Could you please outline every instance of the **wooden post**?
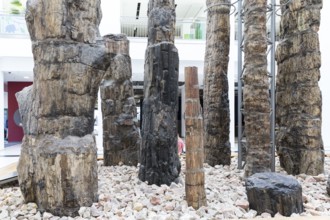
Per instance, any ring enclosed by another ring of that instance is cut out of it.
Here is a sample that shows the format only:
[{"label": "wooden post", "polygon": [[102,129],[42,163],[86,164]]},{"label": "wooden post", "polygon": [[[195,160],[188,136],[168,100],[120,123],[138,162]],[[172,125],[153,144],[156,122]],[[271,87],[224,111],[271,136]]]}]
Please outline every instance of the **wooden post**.
[{"label": "wooden post", "polygon": [[198,71],[197,67],[185,67],[185,79],[186,107],[185,111],[186,129],[186,187],[185,185],[186,193],[186,198],[189,206],[191,206],[196,209],[207,205],[204,184],[205,180],[203,166],[204,159],[203,136],[203,121],[201,108],[200,103],[199,94],[198,75]]}]

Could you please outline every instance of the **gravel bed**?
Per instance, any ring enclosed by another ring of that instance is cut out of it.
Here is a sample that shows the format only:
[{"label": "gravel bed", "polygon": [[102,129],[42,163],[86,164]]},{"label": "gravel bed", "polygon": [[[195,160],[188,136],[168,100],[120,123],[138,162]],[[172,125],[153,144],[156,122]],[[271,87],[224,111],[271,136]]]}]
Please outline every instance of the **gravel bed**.
[{"label": "gravel bed", "polygon": [[[173,183],[169,186],[163,185],[159,187],[155,185],[148,185],[137,178],[138,168],[121,165],[109,167],[105,167],[102,162],[98,161],[99,187],[99,201],[90,207],[81,207],[79,211],[79,216],[74,218],[68,217],[58,217],[46,212],[41,214],[37,209],[37,205],[33,203],[24,204],[23,198],[18,187],[9,187],[0,189],[0,219],[26,219],[30,220],[48,219],[52,220],[81,219],[135,219],[139,220],[146,219],[165,220],[180,219],[184,220],[193,219],[234,219],[269,218],[270,214],[264,213],[258,216],[255,210],[250,210],[245,191],[243,176],[243,171],[237,169],[237,158],[233,157],[231,166],[224,166],[218,165],[212,168],[205,163],[205,186],[208,206],[195,210],[188,206],[185,200],[184,172],[181,173],[181,181],[177,184]],[[294,214],[291,216],[330,216],[330,198],[326,192],[327,179],[330,169],[330,158],[325,157],[325,168],[326,172],[317,176],[310,176],[302,174],[295,177],[301,183],[303,190],[303,196],[305,212],[300,214]],[[181,158],[183,172],[185,170],[184,155]],[[279,166],[277,160],[277,172],[286,173]],[[275,217],[282,217],[278,213]]]}]

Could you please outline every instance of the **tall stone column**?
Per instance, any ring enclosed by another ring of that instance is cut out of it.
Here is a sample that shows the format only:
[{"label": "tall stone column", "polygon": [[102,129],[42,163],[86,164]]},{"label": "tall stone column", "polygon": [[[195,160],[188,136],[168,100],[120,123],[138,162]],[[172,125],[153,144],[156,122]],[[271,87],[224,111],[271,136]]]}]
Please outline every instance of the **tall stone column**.
[{"label": "tall stone column", "polygon": [[207,21],[207,27],[206,46],[204,70],[204,95],[203,99],[204,117],[204,134],[205,162],[212,166],[219,165],[217,164],[229,165],[231,161],[231,150],[229,138],[230,128],[230,115],[228,93],[228,68],[230,44],[230,0],[207,0],[206,2],[208,10]]},{"label": "tall stone column", "polygon": [[322,0],[294,0],[285,5],[283,0],[280,34],[282,39],[277,48],[276,55],[276,59],[278,64],[277,83],[277,96],[276,121],[278,128],[276,144],[281,166],[290,174],[296,174],[305,173],[311,175],[317,175],[324,172],[324,148],[321,134],[322,116],[322,95],[318,83],[320,76],[321,57],[318,32],[320,23],[320,11],[322,7]]},{"label": "tall stone column", "polygon": [[203,134],[203,122],[202,111],[200,103],[199,89],[198,80],[198,71],[197,67],[185,67],[185,80],[186,102],[186,106],[185,110],[186,120],[186,175],[185,187],[186,193],[186,198],[188,205],[194,207],[192,208],[198,209],[202,206],[206,206],[207,204],[206,196],[205,191],[205,175],[203,167],[204,159]]},{"label": "tall stone column", "polygon": [[139,160],[139,155],[141,140],[136,118],[137,113],[133,90],[133,85],[131,81],[132,74],[131,65],[131,60],[129,54],[129,41],[125,35],[108,35],[106,41],[106,46],[111,56],[110,65],[102,81],[100,88],[102,103],[103,126],[104,166],[117,165],[120,161],[127,165],[132,165],[136,166]]},{"label": "tall stone column", "polygon": [[95,139],[92,135],[94,122],[94,110],[99,84],[109,64],[109,58],[103,41],[98,41],[99,34],[98,27],[101,18],[100,1],[95,0],[70,1],[66,0],[29,0],[27,4],[26,19],[32,42],[32,50],[34,58],[34,84],[17,94],[25,134],[22,145],[21,154],[17,170],[19,183],[25,202],[36,202],[40,211],[47,211],[60,216],[65,215],[76,216],[80,206],[90,206],[97,201],[97,171]]},{"label": "tall stone column", "polygon": [[175,7],[174,0],[150,0],[148,7],[148,47],[146,51],[144,85],[143,115],[142,130],[141,163],[139,174],[140,181],[148,181],[148,184],[154,184],[158,185],[165,184],[169,185],[179,177],[181,166],[178,155],[177,146],[177,123],[178,101],[178,71],[179,63],[178,52],[174,44],[175,12]]},{"label": "tall stone column", "polygon": [[245,71],[243,76],[244,84],[243,94],[244,106],[244,111],[245,129],[247,149],[245,171],[245,176],[249,176],[255,173],[270,171],[271,165],[270,127],[270,108],[269,85],[269,81],[267,69],[267,57],[266,52],[267,48],[266,21],[267,0],[245,0],[244,2],[245,40],[244,44],[245,60]]}]

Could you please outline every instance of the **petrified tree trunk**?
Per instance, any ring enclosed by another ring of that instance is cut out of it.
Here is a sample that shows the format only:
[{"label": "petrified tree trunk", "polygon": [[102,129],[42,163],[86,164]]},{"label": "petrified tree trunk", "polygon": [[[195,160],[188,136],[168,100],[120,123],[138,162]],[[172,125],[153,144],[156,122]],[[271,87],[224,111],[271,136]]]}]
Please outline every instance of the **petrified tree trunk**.
[{"label": "petrified tree trunk", "polygon": [[204,116],[204,144],[206,161],[209,165],[213,166],[218,164],[229,165],[231,158],[231,151],[229,139],[230,123],[230,117],[228,93],[228,80],[227,76],[228,70],[230,39],[230,0],[207,0],[208,13],[207,20],[207,33],[204,74],[204,96],[203,100]]},{"label": "petrified tree trunk", "polygon": [[185,81],[186,107],[185,111],[186,137],[186,169],[185,182],[186,198],[188,205],[196,209],[207,205],[205,190],[205,176],[203,166],[204,159],[203,138],[203,121],[199,95],[198,72],[197,67],[185,67]]},{"label": "petrified tree trunk", "polygon": [[137,165],[139,157],[139,153],[141,140],[138,128],[136,124],[136,108],[133,91],[133,86],[131,80],[132,73],[131,68],[131,60],[129,54],[129,42],[125,35],[110,35],[106,41],[106,45],[110,53],[111,59],[110,65],[102,81],[100,88],[102,102],[103,132],[104,160],[104,166],[117,165],[120,161],[127,165]]},{"label": "petrified tree trunk", "polygon": [[305,173],[311,175],[316,175],[324,172],[324,150],[321,132],[321,128],[322,120],[321,116],[322,110],[322,100],[321,93],[318,83],[320,78],[321,54],[320,54],[318,33],[320,22],[320,11],[322,7],[322,0],[309,1],[305,0],[294,0],[282,7],[281,28],[281,36],[282,40],[277,49],[276,53],[276,57],[278,65],[277,84],[277,96],[276,121],[278,128],[276,144],[281,166],[290,174],[294,174]]},{"label": "petrified tree trunk", "polygon": [[148,47],[146,51],[144,86],[143,116],[142,129],[141,164],[139,172],[139,178],[143,181],[148,181],[148,184],[169,184],[178,178],[181,168],[177,150],[177,122],[178,100],[178,69],[179,63],[178,52],[174,45],[174,31],[175,19],[174,0],[154,0],[149,2],[149,8],[148,13],[149,19],[148,26],[149,30],[148,35]]},{"label": "petrified tree trunk", "polygon": [[246,188],[249,205],[250,209],[256,210],[259,214],[267,212],[273,216],[278,212],[284,216],[291,216],[292,213],[302,213],[303,211],[302,187],[296,179],[292,177],[277,173],[272,173],[266,172],[264,173],[258,173],[251,176],[246,179]]},{"label": "petrified tree trunk", "polygon": [[247,0],[244,2],[245,22],[245,41],[244,45],[245,59],[245,70],[243,78],[244,82],[243,98],[244,102],[245,131],[247,143],[247,150],[245,170],[245,176],[249,176],[255,173],[261,172],[270,171],[271,163],[270,129],[270,109],[269,86],[269,82],[267,70],[267,57],[266,52],[267,48],[266,25],[266,9],[267,0]]},{"label": "petrified tree trunk", "polygon": [[36,202],[39,210],[51,212],[56,215],[69,215],[73,216],[77,214],[80,206],[90,206],[97,201],[97,179],[96,147],[94,138],[91,134],[93,130],[94,118],[94,108],[100,81],[109,63],[106,50],[102,41],[95,42],[99,34],[98,27],[100,20],[100,0],[71,1],[63,0],[29,0],[27,4],[26,19],[32,42],[33,55],[35,63],[34,70],[34,81],[33,86],[25,90],[17,95],[23,119],[23,124],[25,136],[22,145],[21,154],[17,170],[20,187],[26,202]]}]

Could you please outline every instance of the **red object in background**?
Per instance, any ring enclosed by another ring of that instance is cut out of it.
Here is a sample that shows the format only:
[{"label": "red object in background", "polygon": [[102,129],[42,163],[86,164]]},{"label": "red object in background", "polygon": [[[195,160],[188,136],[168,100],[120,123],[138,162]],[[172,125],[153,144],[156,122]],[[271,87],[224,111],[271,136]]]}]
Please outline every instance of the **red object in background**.
[{"label": "red object in background", "polygon": [[18,104],[16,99],[15,94],[20,91],[24,88],[28,86],[32,85],[32,82],[8,82],[8,142],[21,142],[23,138],[24,134],[23,133],[23,128],[15,124],[14,119],[14,114],[17,109],[18,111]]}]

